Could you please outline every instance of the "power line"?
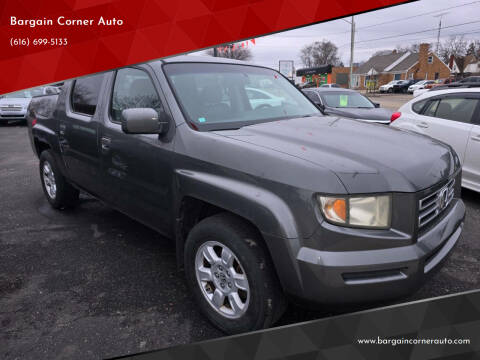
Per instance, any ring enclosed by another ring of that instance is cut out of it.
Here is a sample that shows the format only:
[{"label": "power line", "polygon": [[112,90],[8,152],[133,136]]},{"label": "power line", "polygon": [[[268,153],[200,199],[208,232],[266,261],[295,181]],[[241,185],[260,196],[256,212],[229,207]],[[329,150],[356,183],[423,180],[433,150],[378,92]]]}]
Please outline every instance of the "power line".
[{"label": "power line", "polygon": [[[376,41],[394,38],[423,33],[437,30],[437,28],[433,28],[429,29],[424,30],[407,33],[394,35],[378,38],[356,41],[356,44],[374,41]],[[476,21],[467,22],[443,27],[443,29],[451,28],[470,24],[475,23],[479,23],[480,21],[480,20],[476,20]],[[348,45],[350,44],[348,44],[344,44],[338,47],[342,47]]]},{"label": "power line", "polygon": [[[473,30],[468,32],[462,33],[448,34],[448,36],[458,36],[474,34],[480,33],[480,29],[471,29]],[[406,39],[408,41],[414,41],[431,39],[435,39],[435,36],[430,36],[432,37],[424,37],[420,38]],[[368,49],[372,47],[358,47],[356,48],[363,49]]]},{"label": "power line", "polygon": [[[435,10],[415,15],[391,20],[385,22],[377,23],[369,25],[356,28],[357,31],[363,29],[374,27],[381,25],[390,24],[394,22],[402,21],[427,15],[433,14],[438,12],[457,8],[474,4],[479,3],[480,3],[480,1],[474,1],[472,2],[471,2],[454,6]],[[327,36],[345,34],[350,33],[350,31],[342,31],[344,32],[339,32],[326,34],[321,36]]]},{"label": "power line", "polygon": [[366,26],[360,27],[359,26],[358,30],[377,26],[386,24],[390,24],[397,21],[409,20],[410,19],[419,17],[436,13],[442,11],[453,9],[465,6],[471,5],[476,3],[480,3],[480,1],[476,1],[472,2],[446,8],[440,9],[433,11],[423,13],[412,16],[396,19],[384,22]]}]

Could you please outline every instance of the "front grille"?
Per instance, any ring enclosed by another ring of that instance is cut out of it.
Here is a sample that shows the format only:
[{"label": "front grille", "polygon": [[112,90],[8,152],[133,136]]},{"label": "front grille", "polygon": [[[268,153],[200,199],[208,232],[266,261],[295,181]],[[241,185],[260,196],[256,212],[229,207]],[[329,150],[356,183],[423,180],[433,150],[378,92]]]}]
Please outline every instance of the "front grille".
[{"label": "front grille", "polygon": [[447,184],[436,191],[428,195],[419,201],[419,212],[418,223],[420,229],[429,223],[440,215],[447,208],[451,201],[454,197],[454,189],[455,179],[451,179]]},{"label": "front grille", "polygon": [[3,111],[21,111],[22,109],[22,107],[20,106],[5,106],[0,108]]}]

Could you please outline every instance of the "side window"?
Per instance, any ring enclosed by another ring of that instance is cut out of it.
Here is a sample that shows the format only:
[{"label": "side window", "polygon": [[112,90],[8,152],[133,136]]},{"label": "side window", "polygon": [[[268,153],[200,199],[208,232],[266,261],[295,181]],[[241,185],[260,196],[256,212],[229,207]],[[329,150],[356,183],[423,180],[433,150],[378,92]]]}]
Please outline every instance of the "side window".
[{"label": "side window", "polygon": [[421,111],[425,105],[427,103],[428,99],[426,100],[418,101],[412,105],[412,110],[416,113],[420,114],[421,112]]},{"label": "side window", "polygon": [[151,108],[155,110],[159,113],[163,111],[163,107],[160,99],[152,81],[148,74],[143,70],[132,68],[124,68],[117,71],[113,90],[111,108],[111,119],[115,122],[121,122],[121,115],[123,110],[131,108]]},{"label": "side window", "polygon": [[72,92],[71,99],[72,108],[74,112],[84,114],[90,116],[94,116],[102,83],[105,74],[99,74],[95,75],[83,77],[76,80],[75,81]]},{"label": "side window", "polygon": [[439,100],[431,100],[427,105],[424,111],[423,110],[423,115],[426,116],[434,117],[435,115],[435,111],[436,111],[438,106]]},{"label": "side window", "polygon": [[479,100],[472,98],[455,98],[447,98],[441,99],[436,111],[435,116],[439,118],[467,123],[472,123],[472,116],[477,106]]}]

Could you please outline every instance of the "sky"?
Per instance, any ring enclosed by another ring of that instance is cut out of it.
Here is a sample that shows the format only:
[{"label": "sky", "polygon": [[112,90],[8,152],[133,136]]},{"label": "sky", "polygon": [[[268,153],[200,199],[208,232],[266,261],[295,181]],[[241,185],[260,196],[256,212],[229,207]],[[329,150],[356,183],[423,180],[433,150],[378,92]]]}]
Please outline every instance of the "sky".
[{"label": "sky", "polygon": [[[366,61],[375,52],[379,50],[393,49],[398,45],[404,46],[415,43],[426,42],[430,43],[435,50],[439,20],[438,14],[445,13],[442,18],[441,40],[457,34],[464,34],[465,39],[480,39],[480,1],[468,0],[421,0],[416,2],[374,11],[355,16],[356,30],[355,39],[354,62]],[[333,42],[338,48],[340,58],[347,67],[350,61],[350,24],[343,20],[339,19],[257,38],[255,46],[249,46],[253,55],[253,63],[278,69],[278,60],[293,60],[297,69],[303,67],[299,57],[300,51],[302,47],[315,41],[328,40]],[[429,31],[401,36],[408,33],[419,32],[425,30]],[[385,40],[379,38],[391,37]],[[350,17],[344,18],[350,21]],[[464,23],[471,23],[457,26]]]}]

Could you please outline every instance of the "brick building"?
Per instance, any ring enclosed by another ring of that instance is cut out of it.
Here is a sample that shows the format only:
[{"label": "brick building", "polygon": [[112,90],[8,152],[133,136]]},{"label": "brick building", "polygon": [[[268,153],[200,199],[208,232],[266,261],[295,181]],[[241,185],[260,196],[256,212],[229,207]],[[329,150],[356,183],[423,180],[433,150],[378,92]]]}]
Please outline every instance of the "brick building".
[{"label": "brick building", "polygon": [[[335,83],[344,88],[348,88],[350,73],[350,67],[340,67],[334,66],[336,67],[332,67],[332,71],[330,76],[329,79],[329,83]],[[353,66],[353,72],[355,72],[357,68]]]},{"label": "brick building", "polygon": [[372,85],[376,88],[393,80],[418,79],[429,79],[433,80],[441,78],[446,78],[450,77],[450,69],[434,52],[430,51],[430,45],[425,43],[420,45],[419,52],[397,52],[395,49],[391,54],[373,56],[354,72],[353,87],[357,89],[366,89],[368,84]]}]

